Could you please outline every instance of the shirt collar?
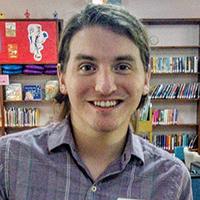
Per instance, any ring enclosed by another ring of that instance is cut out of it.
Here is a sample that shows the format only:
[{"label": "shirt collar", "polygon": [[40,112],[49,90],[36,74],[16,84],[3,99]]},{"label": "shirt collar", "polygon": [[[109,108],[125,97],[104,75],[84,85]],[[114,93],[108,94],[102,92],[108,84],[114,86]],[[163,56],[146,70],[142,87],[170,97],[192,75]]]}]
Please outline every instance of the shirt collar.
[{"label": "shirt collar", "polygon": [[[73,150],[75,150],[75,146],[74,139],[72,133],[72,131],[70,117],[66,117],[62,122],[55,124],[56,125],[52,128],[51,128],[48,140],[48,150],[51,151],[56,148],[64,144],[68,144]],[[122,154],[125,159],[124,158],[124,162],[129,161],[131,157],[138,158],[136,159],[143,163],[144,163],[144,156],[141,140],[138,135],[133,134],[133,133],[129,126],[128,131],[127,140],[125,146],[123,154]]]},{"label": "shirt collar", "polygon": [[140,165],[143,164],[144,164],[144,154],[142,145],[140,137],[134,134],[133,133],[130,127],[128,129],[127,137],[127,141],[125,145],[125,148],[123,154],[124,158],[123,162],[128,163],[131,158],[136,158]]},{"label": "shirt collar", "polygon": [[68,117],[62,121],[58,123],[57,123],[51,128],[50,133],[48,139],[48,150],[51,151],[56,148],[64,144],[68,144],[71,148],[75,149],[74,139],[73,138],[72,134],[70,118]]}]

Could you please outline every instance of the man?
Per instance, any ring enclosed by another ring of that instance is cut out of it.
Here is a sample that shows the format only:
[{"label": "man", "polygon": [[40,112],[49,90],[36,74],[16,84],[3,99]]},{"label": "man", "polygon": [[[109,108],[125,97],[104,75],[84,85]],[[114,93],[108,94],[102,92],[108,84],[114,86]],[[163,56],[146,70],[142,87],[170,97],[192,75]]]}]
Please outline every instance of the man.
[{"label": "man", "polygon": [[64,30],[60,43],[59,54],[58,75],[60,86],[60,93],[56,96],[57,101],[63,105],[60,116],[60,121],[41,128],[31,130],[1,138],[0,145],[1,158],[0,165],[0,199],[29,200],[33,199],[38,200],[71,200],[94,199],[98,200],[133,199],[158,200],[192,200],[190,176],[183,163],[166,152],[159,149],[131,132],[129,126],[130,116],[143,104],[149,89],[150,70],[148,66],[149,60],[149,49],[147,36],[141,23],[126,11],[119,7],[108,5],[88,5],[82,12],[74,16],[68,23]]}]

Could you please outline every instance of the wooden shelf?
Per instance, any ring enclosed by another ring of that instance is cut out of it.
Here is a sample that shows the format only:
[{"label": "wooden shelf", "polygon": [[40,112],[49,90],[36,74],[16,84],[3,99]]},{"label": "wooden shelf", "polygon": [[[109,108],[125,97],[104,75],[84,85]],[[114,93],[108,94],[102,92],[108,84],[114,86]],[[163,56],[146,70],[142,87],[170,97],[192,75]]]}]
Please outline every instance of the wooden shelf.
[{"label": "wooden shelf", "polygon": [[200,101],[200,99],[186,99],[188,98],[180,99],[175,98],[177,99],[169,99],[165,98],[167,99],[158,98],[156,99],[151,99],[152,104],[154,102],[165,102],[163,101],[167,102],[165,101],[170,102],[196,102]]},{"label": "wooden shelf", "polygon": [[149,47],[153,50],[154,49],[199,49],[200,47],[200,45],[195,45],[191,46],[153,46]]},{"label": "wooden shelf", "polygon": [[9,100],[5,100],[2,102],[7,103],[48,103],[46,104],[51,103],[55,102],[52,100],[18,100],[16,101],[12,100],[14,101]]},{"label": "wooden shelf", "polygon": [[151,74],[152,76],[157,75],[155,76],[159,75],[163,76],[161,75],[182,75],[180,76],[185,75],[191,75],[196,76],[200,74],[199,72],[194,72],[196,73],[192,72],[151,72]]},{"label": "wooden shelf", "polygon": [[40,77],[44,78],[51,77],[57,77],[57,75],[53,75],[43,74],[11,74],[8,76],[12,78],[13,77],[17,78],[15,77]]},{"label": "wooden shelf", "polygon": [[200,24],[200,18],[147,18],[149,19],[144,18],[139,20],[144,24],[149,25],[196,25]]},{"label": "wooden shelf", "polygon": [[153,128],[162,127],[196,127],[199,125],[197,124],[156,124],[158,125],[153,124]]},{"label": "wooden shelf", "polygon": [[16,131],[20,131],[30,129],[37,128],[41,126],[7,126],[3,128],[5,128],[5,130],[10,129],[11,131],[11,129]]}]

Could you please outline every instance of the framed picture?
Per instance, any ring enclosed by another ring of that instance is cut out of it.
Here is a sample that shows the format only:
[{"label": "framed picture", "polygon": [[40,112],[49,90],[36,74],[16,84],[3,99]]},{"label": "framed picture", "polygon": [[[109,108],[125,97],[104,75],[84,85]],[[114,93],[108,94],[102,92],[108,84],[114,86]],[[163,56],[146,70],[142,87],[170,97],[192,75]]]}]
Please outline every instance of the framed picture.
[{"label": "framed picture", "polygon": [[17,64],[15,63],[27,64],[29,63],[34,64],[38,63],[43,64],[48,63],[48,64],[52,63],[53,64],[57,63],[57,46],[58,38],[57,21],[52,19],[53,20],[12,20],[0,20],[0,56],[1,64]]}]

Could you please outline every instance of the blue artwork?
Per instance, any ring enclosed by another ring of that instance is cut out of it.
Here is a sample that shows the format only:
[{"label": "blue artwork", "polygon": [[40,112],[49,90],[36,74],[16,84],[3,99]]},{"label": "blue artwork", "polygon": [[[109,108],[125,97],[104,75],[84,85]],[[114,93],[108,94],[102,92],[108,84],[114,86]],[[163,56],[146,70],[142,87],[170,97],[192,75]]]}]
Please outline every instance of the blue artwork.
[{"label": "blue artwork", "polygon": [[42,51],[44,47],[43,44],[47,39],[48,38],[48,34],[47,32],[42,30],[42,26],[39,24],[32,24],[28,25],[28,37],[30,45],[30,54],[31,52],[34,56],[34,60],[39,61],[42,59],[42,55],[41,51]]}]

